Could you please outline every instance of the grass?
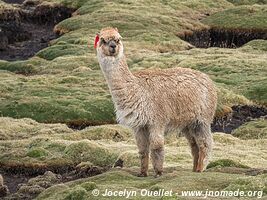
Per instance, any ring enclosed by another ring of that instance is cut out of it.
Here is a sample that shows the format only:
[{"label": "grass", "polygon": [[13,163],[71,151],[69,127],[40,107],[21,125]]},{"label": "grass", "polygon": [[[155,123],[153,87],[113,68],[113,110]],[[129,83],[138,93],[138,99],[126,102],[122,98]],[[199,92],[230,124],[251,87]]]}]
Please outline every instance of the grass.
[{"label": "grass", "polygon": [[4,3],[6,2],[0,0],[0,19],[3,20],[19,20],[19,9],[16,7],[7,3]]},{"label": "grass", "polygon": [[[133,133],[127,128],[116,125],[106,125],[89,128],[79,131],[74,131],[61,124],[45,124],[39,123],[30,119],[24,119],[0,118],[0,131],[1,135],[0,162],[2,167],[27,168],[33,167],[35,169],[47,167],[48,169],[52,169],[56,166],[60,167],[67,166],[73,166],[88,162],[93,165],[102,167],[113,166],[116,160],[120,158],[124,161],[124,166],[127,167],[139,166],[139,159]],[[218,134],[214,134],[215,143],[214,160],[226,159],[230,158],[236,162],[251,167],[262,167],[266,165],[265,149],[266,139],[258,140],[241,140],[230,135]],[[176,166],[190,169],[192,166],[190,152],[187,142],[184,138],[176,138],[174,134],[170,134],[166,139],[166,167]],[[250,129],[256,132],[259,128],[255,126]],[[10,128],[9,124],[15,125]],[[260,155],[256,158],[254,154]],[[253,150],[247,147],[250,145]]]},{"label": "grass", "polygon": [[[134,71],[147,68],[165,68],[178,66],[193,68],[207,73],[217,83],[219,94],[219,103],[217,111],[218,115],[228,112],[230,106],[237,104],[250,104],[254,102],[266,105],[266,61],[265,40],[254,41],[239,49],[192,49],[188,51],[193,46],[175,36],[180,32],[190,30],[206,28],[205,21],[211,19],[217,15],[224,16],[224,14],[235,12],[243,20],[245,16],[238,14],[245,13],[248,6],[235,6],[226,0],[220,1],[210,1],[212,0],[171,2],[163,1],[134,1],[130,0],[126,2],[117,1],[107,2],[99,1],[87,2],[82,0],[73,2],[66,0],[54,1],[49,2],[60,3],[77,8],[74,16],[59,23],[54,29],[60,33],[66,33],[59,38],[51,42],[50,46],[40,51],[32,58],[26,61],[16,61],[12,62],[0,61],[0,73],[1,83],[0,96],[1,100],[0,107],[0,116],[19,118],[27,117],[42,122],[95,125],[115,122],[114,110],[110,95],[97,61],[93,44],[95,34],[104,26],[117,26],[122,35],[129,67]],[[262,12],[266,7],[253,6],[255,16],[266,16]],[[198,20],[206,13],[212,14],[217,13],[207,18],[202,22]],[[259,21],[266,22],[259,17]]]},{"label": "grass", "polygon": [[266,20],[265,20],[267,16],[267,5],[243,5],[245,6],[240,6],[224,10],[225,11],[219,12],[203,20],[203,22],[213,28],[220,29],[242,30],[261,31],[266,31],[267,27]]},{"label": "grass", "polygon": [[244,140],[251,139],[266,139],[267,137],[267,120],[265,119],[259,119],[254,121],[248,122],[245,124],[239,127],[238,129],[234,130],[233,134],[234,136]]},{"label": "grass", "polygon": [[[181,196],[182,191],[188,191],[196,190],[203,191],[210,190],[208,191],[217,190],[230,190],[237,189],[240,185],[245,192],[250,190],[257,191],[263,189],[265,195],[266,188],[265,177],[263,176],[254,178],[253,182],[243,175],[216,173],[208,173],[210,172],[199,174],[193,173],[185,170],[170,168],[167,173],[160,178],[156,180],[152,177],[146,178],[139,178],[132,175],[135,171],[135,169],[127,170],[114,170],[110,172],[90,178],[54,186],[41,193],[37,198],[38,200],[47,199],[68,199],[70,196],[74,199],[106,199],[111,197],[103,197],[102,195],[106,189],[113,191],[117,191],[119,187],[122,191],[125,189],[129,191],[137,191],[135,199],[162,199],[162,198],[153,196],[141,196],[141,189],[146,189],[150,191],[155,191],[164,189],[168,191],[172,190],[173,194],[172,198],[164,198],[165,199],[188,199]],[[96,185],[96,187],[100,192],[100,196],[96,197],[92,196],[92,190],[87,191],[84,185],[88,183]],[[113,197],[113,199],[124,199],[119,197]],[[209,197],[206,199],[213,199]],[[223,199],[222,197],[217,199]],[[237,197],[232,199],[238,199]]]},{"label": "grass", "polygon": [[[28,61],[8,63],[4,62],[0,63],[1,73],[1,95],[0,112],[2,116],[21,118],[25,117],[32,118],[40,122],[54,122],[95,124],[114,123],[115,119],[114,109],[107,86],[97,64],[96,58],[91,57],[92,62],[88,63],[89,54],[84,56],[64,56],[58,57],[50,61],[35,57]],[[128,60],[130,68],[134,71],[150,67],[161,68],[180,66],[193,68],[207,73],[217,83],[219,94],[219,108],[239,104],[250,104],[250,101],[259,102],[266,105],[266,76],[267,76],[264,50],[258,49],[261,53],[256,54],[249,52],[242,47],[236,50],[215,48],[203,50],[201,49],[194,49],[187,51],[180,51],[179,54],[173,53],[169,53],[159,54],[154,52],[150,54],[130,56]],[[18,74],[13,73],[31,73],[31,76],[25,76]]]},{"label": "grass", "polygon": [[[164,176],[158,179],[152,178],[153,170],[150,162],[149,171],[149,178],[143,178],[135,177],[139,169],[139,161],[137,148],[132,131],[127,128],[117,125],[106,125],[93,127],[78,131],[72,130],[61,124],[47,124],[39,123],[31,119],[23,119],[3,118],[0,118],[0,131],[1,135],[0,146],[0,163],[2,168],[9,170],[31,171],[31,172],[43,170],[64,171],[69,167],[83,169],[95,167],[106,168],[112,167],[118,159],[123,160],[123,170],[115,169],[101,175],[90,178],[82,179],[73,182],[61,183],[57,175],[49,172],[49,176],[33,178],[27,183],[19,186],[19,190],[11,196],[24,196],[41,193],[37,199],[92,199],[91,191],[96,188],[103,192],[105,188],[113,190],[120,188],[126,188],[139,191],[145,188],[150,190],[169,189],[179,193],[183,190],[222,190],[232,188],[262,189],[266,191],[266,186],[263,185],[265,179],[259,175],[254,179],[262,185],[253,184],[254,182],[244,183],[236,182],[236,180],[242,180],[248,178],[244,173],[247,167],[252,168],[264,168],[267,164],[266,150],[267,140],[263,138],[260,140],[250,139],[242,140],[234,136],[221,133],[214,133],[215,146],[212,161],[209,166],[211,170],[201,174],[191,172],[192,164],[192,160],[189,147],[186,139],[182,137],[177,138],[174,133],[166,136],[166,143],[165,147],[166,155],[164,168],[165,172]],[[252,126],[251,131],[258,131],[258,126]]]},{"label": "grass", "polygon": [[[139,160],[133,134],[129,129],[116,125],[107,125],[90,127],[80,131],[75,131],[60,123],[79,125],[95,125],[115,123],[114,109],[109,91],[99,67],[93,45],[95,34],[104,26],[114,26],[118,28],[122,36],[128,63],[131,70],[136,71],[149,68],[189,67],[207,73],[216,84],[219,97],[217,112],[217,117],[231,112],[231,106],[239,104],[251,105],[256,103],[267,106],[267,67],[266,40],[254,40],[237,49],[225,49],[217,48],[199,49],[176,37],[181,33],[213,27],[240,30],[266,30],[266,5],[250,5],[255,3],[266,4],[266,2],[257,0],[249,1],[212,0],[150,1],[132,0],[122,1],[48,0],[53,3],[62,3],[77,9],[72,17],[61,22],[54,29],[62,36],[50,42],[49,46],[39,52],[29,60],[12,62],[0,61],[0,164],[2,168],[35,170],[44,169],[65,169],[69,166],[83,168],[94,166],[105,168],[112,167],[119,158],[123,160],[124,169],[115,169],[97,176],[60,184],[53,174],[33,180],[19,189],[18,193],[42,192],[36,199],[100,199],[91,195],[91,191],[96,188],[103,192],[105,188],[112,189],[125,188],[140,191],[143,187],[150,190],[169,189],[179,193],[183,190],[231,190],[240,188],[246,190],[262,190],[266,195],[266,175],[259,175],[252,178],[236,172],[247,170],[239,167],[262,168],[267,167],[266,146],[266,120],[257,120],[245,124],[235,131],[233,136],[220,133],[214,133],[215,146],[210,171],[201,174],[191,173],[192,160],[187,142],[184,138],[177,138],[172,134],[166,137],[166,149],[165,174],[160,179],[154,179],[151,164],[148,178],[140,178],[135,176],[139,169]],[[8,5],[0,1],[0,12],[9,8],[11,15],[0,15],[0,19],[13,17],[15,6]],[[48,189],[42,185],[51,182]],[[180,195],[177,199],[186,199]]]},{"label": "grass", "polygon": [[212,162],[208,164],[207,169],[215,167],[231,167],[244,168],[248,168],[248,166],[246,166],[242,164],[241,164],[229,159],[219,159],[221,160],[217,160]]},{"label": "grass", "polygon": [[267,1],[265,0],[226,0],[229,2],[235,5],[246,5],[261,4],[267,4]]}]

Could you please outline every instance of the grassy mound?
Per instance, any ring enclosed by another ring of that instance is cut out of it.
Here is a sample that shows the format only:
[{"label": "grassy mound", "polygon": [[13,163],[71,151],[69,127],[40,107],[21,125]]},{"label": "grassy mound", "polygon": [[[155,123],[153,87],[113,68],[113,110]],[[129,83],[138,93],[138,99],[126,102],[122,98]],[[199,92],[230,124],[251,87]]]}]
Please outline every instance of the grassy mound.
[{"label": "grassy mound", "polygon": [[221,12],[219,12],[203,20],[203,23],[207,24],[213,28],[222,29],[244,30],[265,30],[266,32],[267,27],[266,20],[265,20],[267,16],[267,5],[254,5],[250,6],[244,5],[245,6],[240,6],[228,9]]},{"label": "grassy mound", "polygon": [[267,120],[265,119],[260,119],[254,121],[248,122],[245,124],[241,126],[237,129],[233,131],[233,135],[238,138],[246,140],[249,139],[267,139]]},{"label": "grassy mound", "polygon": [[[1,166],[7,169],[20,170],[40,170],[48,169],[61,171],[69,167],[74,167],[79,164],[89,162],[92,166],[109,167],[113,166],[118,159],[122,160],[125,167],[139,166],[138,152],[132,132],[128,129],[117,125],[106,125],[89,128],[79,131],[74,131],[61,124],[46,124],[38,123],[30,119],[24,119],[0,118],[0,130],[2,137],[0,141],[0,160]],[[242,161],[242,164],[252,167],[260,167],[267,164],[266,158],[264,158],[264,151],[266,143],[265,139],[261,140],[248,140],[244,141],[230,135],[216,133],[214,136],[215,143],[214,156],[214,160],[225,159],[230,158],[236,162]],[[166,137],[166,166],[176,166],[189,168],[193,167],[189,148],[185,138],[176,138],[175,133]],[[252,130],[256,131],[258,127],[252,127]],[[248,153],[248,146],[253,147]],[[255,157],[255,153],[262,156]],[[10,124],[15,124],[11,128]]]},{"label": "grassy mound", "polygon": [[226,0],[229,2],[233,3],[235,5],[245,5],[260,4],[267,4],[267,1],[265,0]]},{"label": "grassy mound", "polygon": [[[119,155],[119,151],[108,149],[104,144],[95,142],[94,140],[103,140],[112,139],[115,141],[121,141],[131,137],[131,134],[128,129],[118,126],[95,127],[75,132],[61,124],[42,124],[30,119],[24,119],[0,118],[1,147],[0,150],[1,154],[0,161],[2,168],[9,170],[34,171],[50,169],[56,171],[65,170],[69,167],[74,167],[83,162],[90,162],[93,166],[107,167],[111,167],[117,159]],[[89,138],[93,140],[88,140]]]},{"label": "grassy mound", "polygon": [[266,53],[267,49],[267,41],[265,40],[255,40],[251,41],[244,45],[241,49],[244,51],[248,51],[252,52],[256,50],[259,51],[265,51]]},{"label": "grassy mound", "polygon": [[9,140],[14,140],[27,139],[31,138],[35,136],[54,136],[58,134],[67,133],[72,133],[73,131],[63,124],[42,124],[28,118],[22,119],[16,119],[5,117],[1,117],[0,120],[0,141]]},{"label": "grassy mound", "polygon": [[[177,35],[210,27],[239,30],[266,30],[266,5],[250,5],[255,3],[266,4],[266,2],[257,0],[250,1],[214,0],[194,1],[196,0],[166,1],[116,0],[111,2],[75,0],[48,0],[53,3],[60,3],[77,9],[72,17],[61,22],[54,28],[62,37],[52,41],[48,47],[42,50],[29,60],[12,62],[0,61],[0,140],[0,166],[10,171],[35,171],[39,173],[48,170],[59,172],[75,167],[85,169],[94,166],[101,168],[111,168],[119,158],[124,168],[123,170],[113,169],[109,172],[94,177],[58,184],[58,177],[50,173],[30,181],[17,191],[28,195],[41,193],[37,199],[104,199],[92,196],[91,191],[98,188],[102,193],[107,188],[113,190],[120,188],[133,189],[139,191],[144,188],[155,191],[162,189],[171,189],[179,194],[184,190],[221,190],[226,189],[263,190],[266,195],[266,175],[257,176],[251,181],[245,174],[238,174],[231,167],[238,168],[239,172],[246,169],[239,167],[262,168],[267,167],[266,148],[267,143],[266,132],[266,121],[260,120],[247,123],[234,132],[234,136],[218,133],[214,134],[215,146],[211,166],[228,168],[226,173],[210,171],[201,174],[191,173],[192,160],[186,139],[173,136],[167,136],[166,141],[165,175],[157,179],[152,178],[152,166],[150,165],[150,176],[144,179],[135,176],[139,169],[138,151],[132,133],[129,129],[116,125],[97,126],[75,131],[60,123],[65,123],[72,126],[110,124],[115,122],[114,108],[108,88],[99,67],[93,46],[95,34],[104,26],[114,26],[118,28],[123,38],[128,65],[132,71],[151,68],[187,67],[202,71],[210,76],[216,84],[219,97],[217,116],[221,116],[231,112],[231,106],[238,104],[250,104],[257,103],[267,105],[266,40],[254,40],[237,49],[222,49],[218,48],[198,49],[177,37]],[[5,19],[16,18],[17,8],[0,1],[0,18]],[[44,124],[40,122],[53,123],[58,124]]]},{"label": "grassy mound", "polygon": [[[62,122],[74,125],[95,125],[111,123],[115,122],[114,109],[107,86],[98,64],[93,46],[95,33],[105,26],[116,26],[120,30],[125,47],[125,52],[130,68],[134,71],[147,68],[166,68],[178,66],[192,68],[208,73],[218,86],[219,96],[218,116],[230,112],[229,106],[237,104],[249,104],[251,100],[266,105],[266,74],[264,69],[266,65],[266,55],[264,51],[265,41],[259,40],[239,49],[192,49],[188,51],[192,46],[176,36],[185,31],[206,28],[206,25],[199,21],[207,13],[211,15],[204,20],[212,21],[217,15],[222,17],[226,14],[237,13],[238,18],[247,24],[245,13],[249,10],[253,11],[250,18],[263,22],[265,6],[235,6],[227,1],[182,1],[169,3],[161,1],[134,1],[130,0],[126,2],[114,1],[105,4],[101,1],[87,2],[82,0],[76,1],[60,0],[55,2],[78,9],[72,17],[61,22],[55,27],[55,31],[65,35],[51,42],[50,46],[38,52],[36,56],[26,61],[16,61],[12,62],[0,61],[0,96],[1,100],[0,107],[1,116],[17,118],[31,118],[40,122]],[[238,23],[232,23],[238,27]]]},{"label": "grassy mound", "polygon": [[248,168],[248,166],[246,166],[242,164],[241,164],[229,159],[220,159],[222,160],[217,160],[212,162],[208,164],[207,169],[217,167],[233,167],[244,168]]},{"label": "grassy mound", "polygon": [[[158,179],[154,179],[153,177],[145,178],[141,178],[131,175],[137,172],[135,169],[124,171],[113,170],[113,171],[90,178],[58,185],[52,187],[46,190],[37,197],[38,200],[51,199],[104,199],[111,198],[102,196],[105,192],[106,188],[111,191],[121,190],[136,191],[136,196],[133,198],[140,199],[155,199],[155,196],[141,196],[141,190],[144,189],[151,191],[157,191],[162,190],[173,191],[173,196],[169,197],[164,197],[164,199],[188,199],[181,196],[181,192],[184,191],[200,190],[198,191],[227,190],[238,189],[241,184],[244,191],[254,190],[256,191],[263,190],[265,195],[266,187],[265,176],[254,178],[254,183],[248,178],[243,175],[216,173],[211,173],[209,172],[200,174],[174,168],[169,168],[167,173]],[[96,197],[92,195],[92,190],[96,188],[100,191],[100,195]],[[126,197],[113,197],[113,199],[121,199]],[[209,197],[206,199],[212,199],[215,197]],[[231,198],[235,200],[239,198]],[[160,197],[156,199],[161,199]]]},{"label": "grassy mound", "polygon": [[70,140],[79,140],[83,139],[94,140],[103,140],[103,139],[107,140],[111,140],[117,142],[121,141],[125,141],[132,137],[133,133],[130,130],[130,129],[117,125],[108,125],[104,126],[98,126],[87,128],[81,131],[77,132],[74,133],[63,138]]},{"label": "grassy mound", "polygon": [[[184,137],[176,138],[175,133],[166,136],[166,143],[165,148],[166,152],[165,165],[165,174],[162,178],[156,179],[152,178],[153,172],[151,162],[149,168],[149,177],[144,179],[135,176],[139,170],[139,160],[137,147],[135,143],[134,136],[130,130],[124,127],[117,125],[107,125],[91,127],[78,131],[74,131],[61,124],[42,124],[30,119],[22,119],[0,118],[0,130],[4,134],[6,130],[6,137],[2,137],[0,141],[0,162],[1,168],[11,172],[42,173],[48,170],[58,173],[63,173],[69,170],[75,169],[82,173],[87,171],[96,167],[101,172],[111,168],[115,165],[116,161],[120,160],[124,170],[118,171],[114,169],[110,172],[101,175],[86,179],[80,179],[74,182],[66,183],[62,184],[59,179],[53,179],[54,175],[49,172],[47,187],[45,177],[40,177],[30,181],[26,184],[22,185],[17,193],[13,195],[36,195],[41,192],[39,199],[74,199],[78,198],[82,199],[91,198],[91,190],[96,188],[102,191],[106,188],[115,189],[126,187],[126,188],[158,190],[160,188],[171,188],[175,191],[179,192],[184,189],[187,190],[209,188],[210,190],[221,189],[229,185],[238,178],[243,178],[245,175],[242,167],[247,166],[251,168],[264,168],[267,164],[267,160],[265,155],[267,142],[267,139],[255,140],[241,140],[231,135],[227,135],[222,133],[214,133],[214,138],[215,146],[213,154],[213,161],[210,165],[214,169],[219,167],[228,170],[212,170],[202,174],[191,173],[192,159],[188,143]],[[59,180],[60,184],[47,189],[45,188],[58,183]],[[14,139],[17,134],[20,139]],[[90,175],[89,171],[85,177]],[[11,128],[10,124],[15,124]],[[257,131],[257,126],[253,128]],[[222,175],[222,172],[227,175]]]}]

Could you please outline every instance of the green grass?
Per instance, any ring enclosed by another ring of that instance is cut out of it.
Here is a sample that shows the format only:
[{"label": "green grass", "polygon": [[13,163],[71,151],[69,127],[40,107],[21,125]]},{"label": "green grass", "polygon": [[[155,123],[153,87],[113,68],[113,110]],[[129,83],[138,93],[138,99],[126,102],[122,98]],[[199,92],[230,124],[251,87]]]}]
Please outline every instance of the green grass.
[{"label": "green grass", "polygon": [[214,28],[221,29],[242,30],[248,30],[255,31],[259,30],[266,31],[267,27],[267,24],[265,19],[267,18],[267,5],[254,5],[250,6],[244,5],[245,6],[240,6],[228,9],[210,16],[203,20],[203,24],[204,23]]},{"label": "green grass", "polygon": [[267,4],[267,1],[265,0],[226,0],[229,1],[231,3],[233,3],[235,5],[245,5],[260,4]]},{"label": "green grass", "polygon": [[[30,119],[24,119],[0,118],[0,162],[2,167],[25,168],[31,168],[35,169],[47,167],[49,170],[56,166],[60,167],[81,165],[80,168],[88,162],[92,165],[104,167],[113,166],[116,160],[120,158],[124,161],[124,166],[127,167],[139,166],[139,161],[137,149],[132,131],[127,128],[116,125],[106,125],[89,128],[79,131],[74,131],[61,124],[45,124],[39,123]],[[214,160],[227,159],[229,155],[232,160],[238,163],[242,160],[242,164],[251,167],[260,167],[266,165],[266,159],[264,152],[265,151],[266,139],[258,140],[251,140],[248,137],[246,141],[241,140],[230,135],[220,134],[214,134],[215,141]],[[170,134],[166,139],[166,166],[176,166],[190,169],[192,166],[192,162],[189,148],[187,142],[184,138],[176,138],[174,134]],[[256,132],[261,125],[251,126],[250,130]],[[257,157],[253,156],[256,152],[259,156]]]},{"label": "green grass", "polygon": [[[78,179],[77,181],[56,185],[60,181],[52,177],[51,181],[39,177],[38,180],[31,180],[25,185],[19,186],[18,192],[12,195],[27,195],[32,192],[37,194],[41,193],[38,199],[47,199],[82,198],[80,199],[92,198],[91,194],[91,190],[96,188],[102,191],[106,188],[114,190],[125,187],[139,190],[145,188],[152,190],[156,190],[160,188],[167,189],[172,189],[177,192],[196,189],[201,190],[220,190],[230,187],[239,187],[239,183],[234,182],[239,178],[247,178],[244,174],[239,173],[244,167],[257,168],[261,168],[265,167],[267,163],[266,151],[267,139],[258,140],[252,139],[242,140],[233,136],[220,133],[214,133],[215,146],[210,166],[212,170],[201,174],[191,172],[192,164],[192,159],[187,141],[184,137],[177,138],[175,134],[171,134],[166,137],[166,143],[165,147],[166,155],[164,168],[165,172],[164,176],[158,179],[152,178],[153,172],[151,162],[149,168],[149,178],[143,178],[135,177],[139,169],[139,161],[137,148],[132,131],[127,128],[117,125],[106,125],[93,127],[78,131],[72,130],[61,124],[42,124],[30,119],[24,119],[0,118],[0,119],[0,163],[2,168],[16,170],[29,170],[33,172],[43,169],[50,170],[61,169],[63,170],[68,167],[74,167],[82,170],[89,169],[93,167],[104,168],[112,167],[119,158],[123,160],[124,170],[112,170],[99,176],[85,179]],[[260,125],[251,127],[251,131],[257,131]],[[227,170],[218,173],[218,167]],[[260,177],[256,176],[258,181],[263,181]],[[253,184],[252,186],[257,188],[257,185]],[[266,191],[266,185],[262,188]],[[228,168],[226,167],[234,167],[234,169]],[[53,185],[53,187],[45,189]]]},{"label": "green grass", "polygon": [[[253,10],[250,20],[259,17],[258,21],[265,23],[260,17],[265,17],[265,6],[241,6],[237,7],[225,0],[221,1],[204,0],[200,1],[174,1],[170,2],[164,1],[114,1],[110,2],[96,1],[50,1],[60,3],[77,8],[76,15],[63,21],[56,26],[55,30],[65,34],[51,42],[50,46],[38,52],[36,56],[26,61],[18,61],[12,62],[0,61],[0,96],[1,100],[0,107],[0,115],[15,118],[31,118],[40,122],[59,122],[77,124],[89,124],[93,125],[100,124],[115,123],[114,109],[108,89],[98,64],[93,44],[95,35],[103,26],[117,26],[122,36],[129,67],[134,71],[149,68],[190,67],[207,73],[217,83],[219,94],[218,114],[223,114],[231,106],[237,104],[249,104],[256,102],[265,105],[267,100],[266,91],[266,61],[265,40],[252,41],[240,49],[196,49],[186,50],[192,46],[177,37],[177,33],[187,30],[201,29],[207,26],[197,19],[201,19],[205,13],[213,14],[204,20],[213,20],[217,15],[222,18],[229,14],[234,13],[247,24],[245,14],[249,8]],[[237,27],[240,23],[234,23]]]},{"label": "green grass", "polygon": [[244,168],[248,168],[248,166],[246,166],[242,164],[241,164],[229,159],[219,159],[221,160],[217,160],[212,162],[208,164],[207,169],[217,167],[231,167]]},{"label": "green grass", "polygon": [[265,119],[259,119],[254,121],[248,122],[244,124],[237,129],[233,131],[233,135],[238,138],[246,140],[249,139],[266,139],[267,137],[267,120]]},{"label": "green grass", "polygon": [[[106,199],[111,198],[102,196],[106,189],[113,191],[122,190],[126,189],[128,191],[136,191],[136,195],[131,199],[189,199],[181,196],[181,191],[191,191],[196,190],[206,192],[208,189],[209,191],[220,190],[234,191],[241,187],[245,192],[250,190],[255,191],[264,190],[263,195],[266,195],[266,185],[265,176],[256,177],[252,180],[243,175],[216,173],[209,172],[200,174],[201,173],[193,173],[189,171],[175,168],[170,168],[167,173],[158,179],[154,179],[153,177],[141,178],[131,175],[137,172],[135,169],[127,170],[114,170],[110,172],[93,177],[71,182],[64,184],[56,185],[46,190],[37,197],[37,200],[50,199],[68,199],[71,197],[74,199]],[[152,191],[163,189],[168,191],[172,190],[173,196],[169,197],[141,196],[141,189]],[[96,197],[92,195],[92,190],[87,191],[84,185],[87,184],[94,184],[101,194]],[[125,199],[125,197],[113,197],[113,199]],[[206,199],[213,199],[211,196]],[[237,199],[239,198],[232,197],[232,199]],[[220,197],[216,199],[224,199]]]},{"label": "green grass", "polygon": [[[210,171],[200,174],[191,172],[192,160],[187,142],[184,138],[177,138],[172,135],[166,137],[165,175],[158,179],[154,179],[151,164],[148,178],[139,178],[135,176],[139,169],[138,151],[131,130],[117,125],[109,125],[90,127],[80,131],[71,130],[65,125],[60,123],[96,125],[116,122],[114,108],[108,88],[100,69],[93,46],[95,34],[104,26],[113,26],[118,28],[122,36],[128,63],[131,70],[136,71],[149,68],[187,67],[199,70],[209,75],[216,84],[219,97],[217,112],[218,117],[231,111],[231,106],[238,104],[258,104],[267,105],[267,67],[266,40],[254,40],[237,49],[223,49],[217,48],[199,49],[176,37],[182,33],[210,27],[240,30],[266,30],[266,5],[251,5],[255,4],[266,4],[265,0],[255,0],[251,1],[211,0],[152,1],[134,0],[120,1],[48,0],[53,3],[62,3],[77,9],[74,15],[58,24],[54,29],[62,36],[50,42],[50,46],[42,50],[29,60],[12,62],[0,61],[0,165],[5,168],[20,169],[26,168],[30,170],[63,168],[68,166],[81,168],[100,167],[112,167],[117,159],[123,159],[124,170],[113,169],[109,172],[93,177],[56,185],[58,180],[53,173],[30,181],[21,187],[16,195],[42,192],[37,199],[100,199],[91,195],[91,191],[97,188],[102,192],[105,188],[112,189],[125,188],[137,190],[144,188],[151,190],[170,189],[179,193],[183,190],[221,190],[226,189],[263,190],[266,195],[266,175],[259,175],[253,178],[239,173],[249,169],[239,167],[262,168],[267,167],[266,146],[266,120],[253,121],[243,125],[234,132],[234,136],[220,133],[214,133],[215,146]],[[17,9],[13,6],[0,1],[0,19],[7,19],[16,16]],[[218,167],[226,170],[219,171]],[[185,199],[179,195],[178,199]]]}]

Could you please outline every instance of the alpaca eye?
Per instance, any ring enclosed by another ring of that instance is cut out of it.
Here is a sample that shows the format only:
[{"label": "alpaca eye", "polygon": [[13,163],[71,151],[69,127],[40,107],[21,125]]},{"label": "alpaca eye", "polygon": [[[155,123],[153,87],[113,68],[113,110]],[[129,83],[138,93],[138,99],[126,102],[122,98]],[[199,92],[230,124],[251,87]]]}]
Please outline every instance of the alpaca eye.
[{"label": "alpaca eye", "polygon": [[106,44],[107,43],[102,37],[101,39],[101,43]]},{"label": "alpaca eye", "polygon": [[117,43],[119,43],[121,41],[118,39],[114,41]]}]

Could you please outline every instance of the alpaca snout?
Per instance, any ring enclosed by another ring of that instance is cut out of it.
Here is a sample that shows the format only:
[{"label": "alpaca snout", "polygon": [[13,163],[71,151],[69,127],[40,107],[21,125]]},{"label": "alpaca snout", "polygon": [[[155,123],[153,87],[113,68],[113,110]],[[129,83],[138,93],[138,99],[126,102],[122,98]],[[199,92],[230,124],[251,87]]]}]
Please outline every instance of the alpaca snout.
[{"label": "alpaca snout", "polygon": [[117,44],[116,46],[115,42],[111,41],[109,45],[109,52],[112,54],[114,54],[116,51]]},{"label": "alpaca snout", "polygon": [[116,49],[111,47],[110,46],[109,51],[112,55],[113,54],[116,52]]}]

